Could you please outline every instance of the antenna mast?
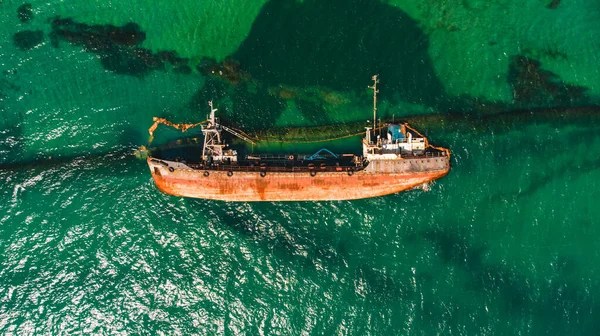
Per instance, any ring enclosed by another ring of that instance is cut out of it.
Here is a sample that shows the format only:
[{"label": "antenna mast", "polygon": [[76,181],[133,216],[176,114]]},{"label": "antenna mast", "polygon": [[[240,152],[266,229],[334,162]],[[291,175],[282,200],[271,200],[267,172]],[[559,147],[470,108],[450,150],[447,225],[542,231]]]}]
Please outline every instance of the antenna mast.
[{"label": "antenna mast", "polygon": [[377,100],[377,93],[379,92],[377,89],[377,84],[379,83],[378,76],[379,75],[375,75],[371,78],[374,82],[373,86],[369,86],[369,88],[373,89],[373,123],[374,131],[377,127],[376,122]]}]

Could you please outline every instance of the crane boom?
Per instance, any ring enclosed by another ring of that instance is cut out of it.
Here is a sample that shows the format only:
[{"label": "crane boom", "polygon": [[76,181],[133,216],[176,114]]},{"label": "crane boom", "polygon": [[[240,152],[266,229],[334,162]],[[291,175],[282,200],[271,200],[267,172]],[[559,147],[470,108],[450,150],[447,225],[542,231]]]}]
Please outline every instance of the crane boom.
[{"label": "crane boom", "polygon": [[245,141],[255,144],[255,141],[254,141],[250,138],[249,137],[234,130],[228,127],[221,125],[220,126],[220,127],[229,133]]}]

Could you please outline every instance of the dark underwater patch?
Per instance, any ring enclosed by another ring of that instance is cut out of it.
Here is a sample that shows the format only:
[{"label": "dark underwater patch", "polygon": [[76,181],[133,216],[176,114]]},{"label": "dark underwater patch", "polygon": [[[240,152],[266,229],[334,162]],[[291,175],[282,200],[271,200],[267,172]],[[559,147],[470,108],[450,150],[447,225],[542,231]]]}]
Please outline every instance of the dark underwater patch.
[{"label": "dark underwater patch", "polygon": [[[8,109],[5,104],[5,101],[10,98],[9,93],[16,94],[21,88],[12,82],[11,78],[0,78],[0,166],[5,163],[13,162],[19,160],[23,157],[24,152],[23,139],[24,141],[23,128],[23,116],[21,111],[14,109]],[[8,76],[16,73],[8,70],[4,74]]]},{"label": "dark underwater patch", "polygon": [[[578,176],[588,174],[594,171],[600,170],[600,158],[593,156],[587,157],[574,157],[560,165],[553,167],[546,167],[545,169],[534,171],[529,174],[529,183],[524,182],[519,185],[518,190],[512,190],[507,192],[503,192],[490,196],[490,201],[496,203],[508,200],[515,200],[519,201],[524,198],[536,195],[543,189],[556,180],[561,179],[576,179]],[[562,136],[570,139],[569,144],[576,146],[586,142],[593,137],[597,136],[599,129],[598,127],[590,127],[587,129],[580,125],[577,131],[566,133],[562,132]],[[539,150],[529,155],[540,160],[552,154],[556,148],[562,148],[556,144],[555,139],[548,139],[544,140],[538,140],[536,144],[541,148],[545,148],[547,150]],[[516,160],[518,156],[513,153],[506,156],[508,160]],[[597,120],[588,122],[590,126],[594,125]],[[569,119],[563,119],[562,122],[569,121]],[[514,147],[522,148],[521,144]],[[569,122],[569,125],[574,125],[574,123]],[[568,192],[568,187],[563,191]]]},{"label": "dark underwater patch", "polygon": [[34,48],[43,43],[44,39],[44,33],[40,30],[33,31],[29,30],[18,32],[14,34],[13,39],[15,46],[21,50],[29,50]]},{"label": "dark underwater patch", "polygon": [[188,59],[184,58],[178,56],[177,52],[173,51],[160,51],[155,54],[157,55],[160,60],[166,63],[172,64],[174,66],[182,66],[187,64],[188,63]]},{"label": "dark underwater patch", "polygon": [[525,311],[527,305],[532,303],[529,295],[531,286],[523,276],[502,265],[491,264],[484,262],[486,250],[485,246],[473,246],[464,236],[465,232],[458,234],[445,230],[429,230],[421,233],[421,237],[432,243],[437,251],[437,254],[443,262],[463,270],[469,276],[468,291],[478,290],[488,293],[494,293],[500,298],[505,312],[517,314]]},{"label": "dark underwater patch", "polygon": [[20,21],[24,23],[29,21],[33,19],[33,13],[32,6],[30,3],[26,3],[18,7],[17,11],[17,15]]},{"label": "dark underwater patch", "polygon": [[296,104],[298,109],[304,117],[313,124],[318,125],[328,124],[331,121],[327,114],[322,103],[317,103],[323,100],[314,101],[304,100],[296,100]]},{"label": "dark underwater patch", "polygon": [[286,107],[286,102],[278,97],[273,95],[263,86],[251,86],[249,83],[236,86],[232,94],[233,110],[230,116],[236,125],[247,131],[253,131],[273,127],[278,118]]},{"label": "dark underwater patch", "polygon": [[231,110],[225,113],[220,113],[219,116],[221,123],[232,126],[241,128],[247,132],[265,129],[273,126],[279,116],[286,107],[286,102],[277,96],[270,93],[264,86],[245,81],[233,86],[229,83],[215,76],[208,77],[204,86],[194,94],[189,104],[190,108],[200,111],[208,111],[207,102],[211,100],[215,101],[215,106],[224,112],[225,106],[218,101],[228,96],[232,101]]},{"label": "dark underwater patch", "polygon": [[180,66],[173,68],[173,70],[175,73],[186,74],[190,74],[192,73],[192,69],[190,66],[186,65],[181,65],[183,66]]},{"label": "dark underwater patch", "polygon": [[509,66],[508,82],[512,89],[514,98],[517,104],[529,106],[533,105],[542,106],[561,106],[585,103],[587,87],[568,84],[563,82],[557,75],[549,71],[542,69],[541,62],[523,55],[512,56]]},{"label": "dark underwater patch", "polygon": [[[517,195],[518,199],[524,197],[534,195],[553,181],[557,179],[564,178],[567,176],[573,176],[574,174],[581,175],[589,173],[600,169],[600,160],[596,159],[586,159],[573,163],[570,162],[554,170],[547,170],[533,174],[532,175],[532,180],[529,186],[522,188]],[[590,136],[596,135],[598,131],[594,131]]]},{"label": "dark underwater patch", "polygon": [[146,38],[146,33],[142,31],[140,26],[130,22],[120,27],[112,25],[90,25],[77,22],[69,18],[55,18],[52,22],[52,30],[50,37],[53,47],[59,47],[60,41],[65,41],[73,45],[83,46],[86,51],[94,53],[100,56],[101,64],[107,70],[119,74],[141,77],[146,75],[153,70],[165,70],[168,63],[175,72],[191,74],[192,70],[188,65],[190,59],[179,57],[175,51],[161,51],[154,53],[148,49],[140,47]]},{"label": "dark underwater patch", "polygon": [[557,9],[561,2],[561,0],[551,0],[549,4],[546,7],[546,8],[551,9]]},{"label": "dark underwater patch", "polygon": [[382,98],[398,93],[402,100],[432,106],[447,98],[444,90],[435,73],[428,55],[428,38],[415,21],[398,8],[377,1],[357,0],[332,0],[328,1],[308,0],[300,2],[293,0],[273,0],[266,4],[256,19],[248,36],[233,56],[252,77],[265,82],[270,86],[285,84],[294,86],[317,85],[345,91],[364,91],[372,75],[379,73],[386,88],[382,93]]},{"label": "dark underwater patch", "polygon": [[198,72],[208,76],[213,76],[224,79],[232,85],[236,85],[246,80],[250,79],[249,75],[242,70],[239,63],[230,57],[225,58],[223,62],[217,62],[214,58],[203,57],[200,63],[197,67]]},{"label": "dark underwater patch", "polygon": [[565,334],[592,334],[598,328],[598,320],[583,317],[564,322],[564,316],[577,316],[584,312],[591,312],[600,308],[595,301],[595,297],[591,295],[598,286],[593,284],[593,289],[580,286],[581,267],[569,256],[559,255],[555,256],[556,276],[551,279],[540,279],[530,278],[517,271],[518,266],[512,266],[502,263],[495,263],[486,260],[487,248],[483,245],[473,244],[467,237],[468,232],[454,232],[450,230],[433,229],[424,231],[417,235],[408,237],[407,243],[421,244],[420,239],[424,239],[432,243],[442,261],[446,263],[448,267],[461,269],[468,278],[466,292],[475,295],[481,291],[487,298],[491,295],[504,313],[510,316],[522,316],[535,315],[537,320],[551,321],[549,323],[532,325],[532,329],[540,333]]},{"label": "dark underwater patch", "polygon": [[[229,87],[225,82],[221,81],[216,78],[208,77],[206,80],[205,84],[201,89],[196,92],[189,103],[190,108],[200,111],[208,111],[208,102],[214,99],[215,103],[215,107],[219,109],[223,109],[216,102],[226,97]],[[219,114],[222,124],[224,115]]]},{"label": "dark underwater patch", "polygon": [[61,39],[70,42],[71,44],[84,46],[87,50],[92,51],[106,50],[118,45],[125,46],[132,46],[141,44],[145,40],[146,35],[136,23],[128,23],[121,27],[110,25],[88,25],[83,23],[79,23],[69,18],[62,19],[56,17],[52,22],[52,34]]}]

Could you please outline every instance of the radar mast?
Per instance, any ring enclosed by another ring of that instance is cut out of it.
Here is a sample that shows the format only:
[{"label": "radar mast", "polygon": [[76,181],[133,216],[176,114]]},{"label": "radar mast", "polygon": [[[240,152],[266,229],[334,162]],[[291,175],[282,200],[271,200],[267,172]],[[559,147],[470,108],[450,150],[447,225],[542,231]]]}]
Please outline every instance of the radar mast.
[{"label": "radar mast", "polygon": [[373,123],[374,131],[377,127],[376,122],[377,102],[377,93],[379,92],[377,89],[377,84],[379,83],[378,76],[379,75],[375,75],[371,77],[374,82],[374,84],[368,88],[373,89]]},{"label": "radar mast", "polygon": [[373,131],[373,137],[375,134],[375,132],[377,128],[376,111],[377,113],[377,93],[379,92],[377,89],[377,84],[379,83],[378,76],[379,75],[375,75],[371,77],[373,81],[374,82],[372,86],[368,86],[369,89],[373,89],[373,120],[372,127],[366,127],[366,135],[365,137],[368,144],[372,144],[373,143],[372,139],[371,128]]}]

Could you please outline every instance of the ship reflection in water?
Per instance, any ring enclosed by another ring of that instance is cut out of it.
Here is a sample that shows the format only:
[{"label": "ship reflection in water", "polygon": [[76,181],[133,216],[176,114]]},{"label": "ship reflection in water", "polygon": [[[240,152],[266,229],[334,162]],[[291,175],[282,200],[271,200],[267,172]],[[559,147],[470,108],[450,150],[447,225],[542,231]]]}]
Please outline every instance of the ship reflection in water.
[{"label": "ship reflection in water", "polygon": [[[239,132],[220,124],[215,117],[216,110],[210,101],[210,117],[202,128],[204,142],[201,154],[196,162],[180,162],[151,157],[146,158],[156,187],[169,195],[228,201],[303,201],[360,199],[391,194],[418,187],[426,188],[430,182],[447,174],[450,168],[450,153],[448,149],[432,146],[424,136],[406,124],[387,124],[367,130],[362,142],[362,155],[348,154],[336,154],[326,149],[322,149],[311,155],[286,154],[282,155],[264,155],[256,154],[240,155],[235,149],[229,149],[222,139],[222,130],[248,141],[253,142],[250,138]],[[376,125],[377,76],[373,76],[374,108],[373,125]],[[383,135],[375,130],[387,130]]]}]

